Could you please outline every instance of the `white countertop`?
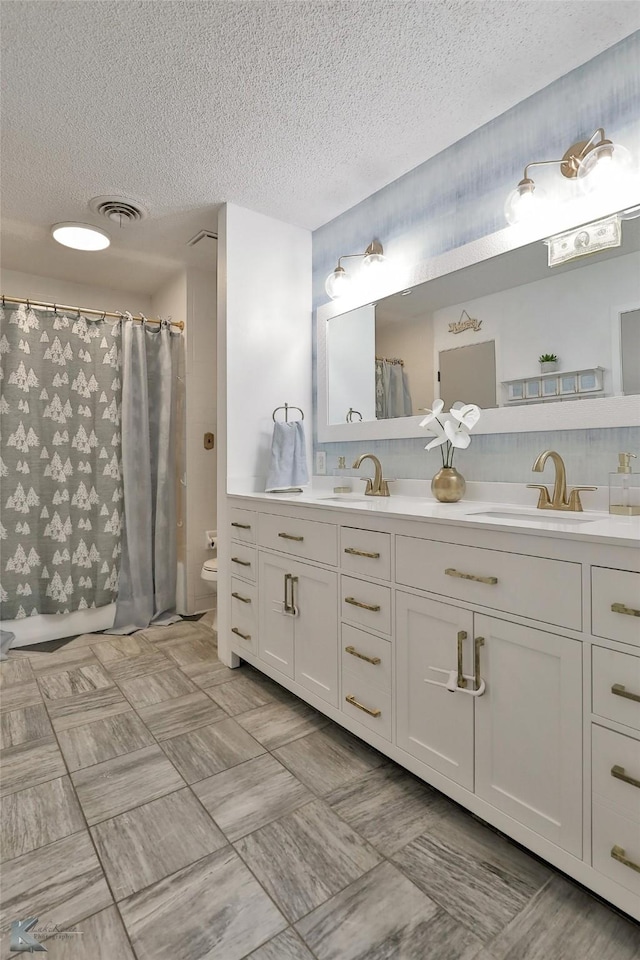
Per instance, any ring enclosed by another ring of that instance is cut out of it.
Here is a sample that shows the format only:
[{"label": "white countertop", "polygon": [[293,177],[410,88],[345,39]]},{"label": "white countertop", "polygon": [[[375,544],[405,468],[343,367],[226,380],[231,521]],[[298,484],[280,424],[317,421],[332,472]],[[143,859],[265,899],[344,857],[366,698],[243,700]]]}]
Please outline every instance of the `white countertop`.
[{"label": "white countertop", "polygon": [[[397,481],[402,491],[389,497],[364,497],[360,484],[351,494],[333,494],[334,478],[314,478],[313,484],[299,493],[266,493],[238,489],[228,495],[254,499],[264,503],[307,506],[325,510],[346,510],[358,513],[374,513],[391,518],[430,521],[490,530],[602,543],[629,547],[640,543],[640,517],[619,517],[606,512],[585,509],[582,513],[540,510],[531,504],[531,492],[519,484],[471,484],[470,495],[457,503],[442,504],[426,493],[427,485],[419,481]],[[413,489],[421,489],[423,496],[405,495]],[[510,513],[508,517],[486,516],[490,513]],[[490,499],[477,499],[478,494],[493,495]],[[526,495],[524,503],[522,489]]]}]

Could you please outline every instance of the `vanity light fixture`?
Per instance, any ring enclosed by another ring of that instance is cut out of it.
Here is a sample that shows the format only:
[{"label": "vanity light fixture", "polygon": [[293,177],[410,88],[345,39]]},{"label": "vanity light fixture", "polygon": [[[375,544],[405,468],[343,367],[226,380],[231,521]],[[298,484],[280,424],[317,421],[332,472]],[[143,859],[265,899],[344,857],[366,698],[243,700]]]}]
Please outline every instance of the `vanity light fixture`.
[{"label": "vanity light fixture", "polygon": [[385,266],[387,261],[383,254],[383,248],[381,243],[374,239],[363,253],[339,256],[336,268],[328,276],[325,283],[325,291],[331,299],[337,299],[343,296],[351,289],[352,279],[342,266],[341,261],[348,258],[363,257],[363,267],[366,271],[370,271],[371,276]]},{"label": "vanity light fixture", "polygon": [[583,192],[588,193],[618,186],[620,176],[627,176],[631,167],[631,155],[626,148],[607,139],[603,128],[598,128],[589,139],[572,144],[560,160],[532,161],[525,166],[523,178],[509,195],[505,204],[505,215],[508,222],[513,225],[533,218],[540,212],[546,195],[528,174],[532,166],[550,165],[560,165],[560,172],[565,178],[577,180]]},{"label": "vanity light fixture", "polygon": [[70,248],[85,251],[95,251],[107,248],[111,242],[107,233],[101,229],[90,225],[73,222],[61,222],[53,225],[51,229],[53,238],[59,243]]}]

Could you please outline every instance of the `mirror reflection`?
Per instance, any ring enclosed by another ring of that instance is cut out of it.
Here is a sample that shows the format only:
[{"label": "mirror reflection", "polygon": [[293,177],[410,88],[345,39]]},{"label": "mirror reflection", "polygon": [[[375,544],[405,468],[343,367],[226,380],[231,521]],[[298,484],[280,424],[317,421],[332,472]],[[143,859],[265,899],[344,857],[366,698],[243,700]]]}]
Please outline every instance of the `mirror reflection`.
[{"label": "mirror reflection", "polygon": [[486,408],[640,393],[640,219],[622,221],[622,244],[549,268],[547,245],[537,242],[449,274],[330,319],[327,328],[328,423],[335,423],[417,416],[439,396],[448,410],[457,399]]}]

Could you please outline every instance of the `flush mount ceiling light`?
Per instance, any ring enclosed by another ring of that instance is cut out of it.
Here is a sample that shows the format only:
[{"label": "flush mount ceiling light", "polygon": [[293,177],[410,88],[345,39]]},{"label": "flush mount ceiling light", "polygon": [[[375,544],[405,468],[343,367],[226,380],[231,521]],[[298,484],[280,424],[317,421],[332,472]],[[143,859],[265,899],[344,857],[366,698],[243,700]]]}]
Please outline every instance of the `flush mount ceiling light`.
[{"label": "flush mount ceiling light", "polygon": [[363,267],[369,277],[376,275],[386,266],[388,260],[384,257],[382,244],[374,239],[362,254],[342,255],[338,260],[336,268],[330,273],[325,282],[325,291],[331,299],[337,299],[345,295],[352,288],[352,279],[341,265],[341,261],[348,258],[363,257]]},{"label": "flush mount ceiling light", "polygon": [[86,224],[71,222],[65,222],[52,225],[51,230],[53,238],[60,244],[74,249],[86,251],[95,251],[107,248],[110,244],[110,239],[106,232],[99,228]]},{"label": "flush mount ceiling light", "polygon": [[631,155],[627,149],[607,139],[603,128],[598,128],[589,139],[573,143],[560,160],[532,161],[525,166],[523,178],[509,195],[505,204],[505,217],[511,225],[531,220],[542,211],[546,197],[544,192],[529,175],[529,169],[534,166],[551,165],[559,165],[561,174],[568,179],[576,179],[584,193],[602,191],[620,186],[620,178],[626,178],[631,169]]}]

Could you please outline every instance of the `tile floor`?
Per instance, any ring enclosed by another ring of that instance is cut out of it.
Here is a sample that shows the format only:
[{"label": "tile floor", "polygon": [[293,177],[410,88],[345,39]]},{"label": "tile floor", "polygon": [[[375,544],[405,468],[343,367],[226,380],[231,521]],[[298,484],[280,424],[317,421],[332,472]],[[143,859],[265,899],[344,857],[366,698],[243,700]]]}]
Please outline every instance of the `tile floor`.
[{"label": "tile floor", "polygon": [[1,666],[2,907],[0,960],[11,958],[8,931],[12,920],[38,916],[37,928],[52,960],[385,960],[625,960],[640,959],[640,928],[484,825],[247,665],[232,672],[217,660],[214,632],[204,623],[184,622],[126,637],[84,636],[38,649],[15,650]]}]

